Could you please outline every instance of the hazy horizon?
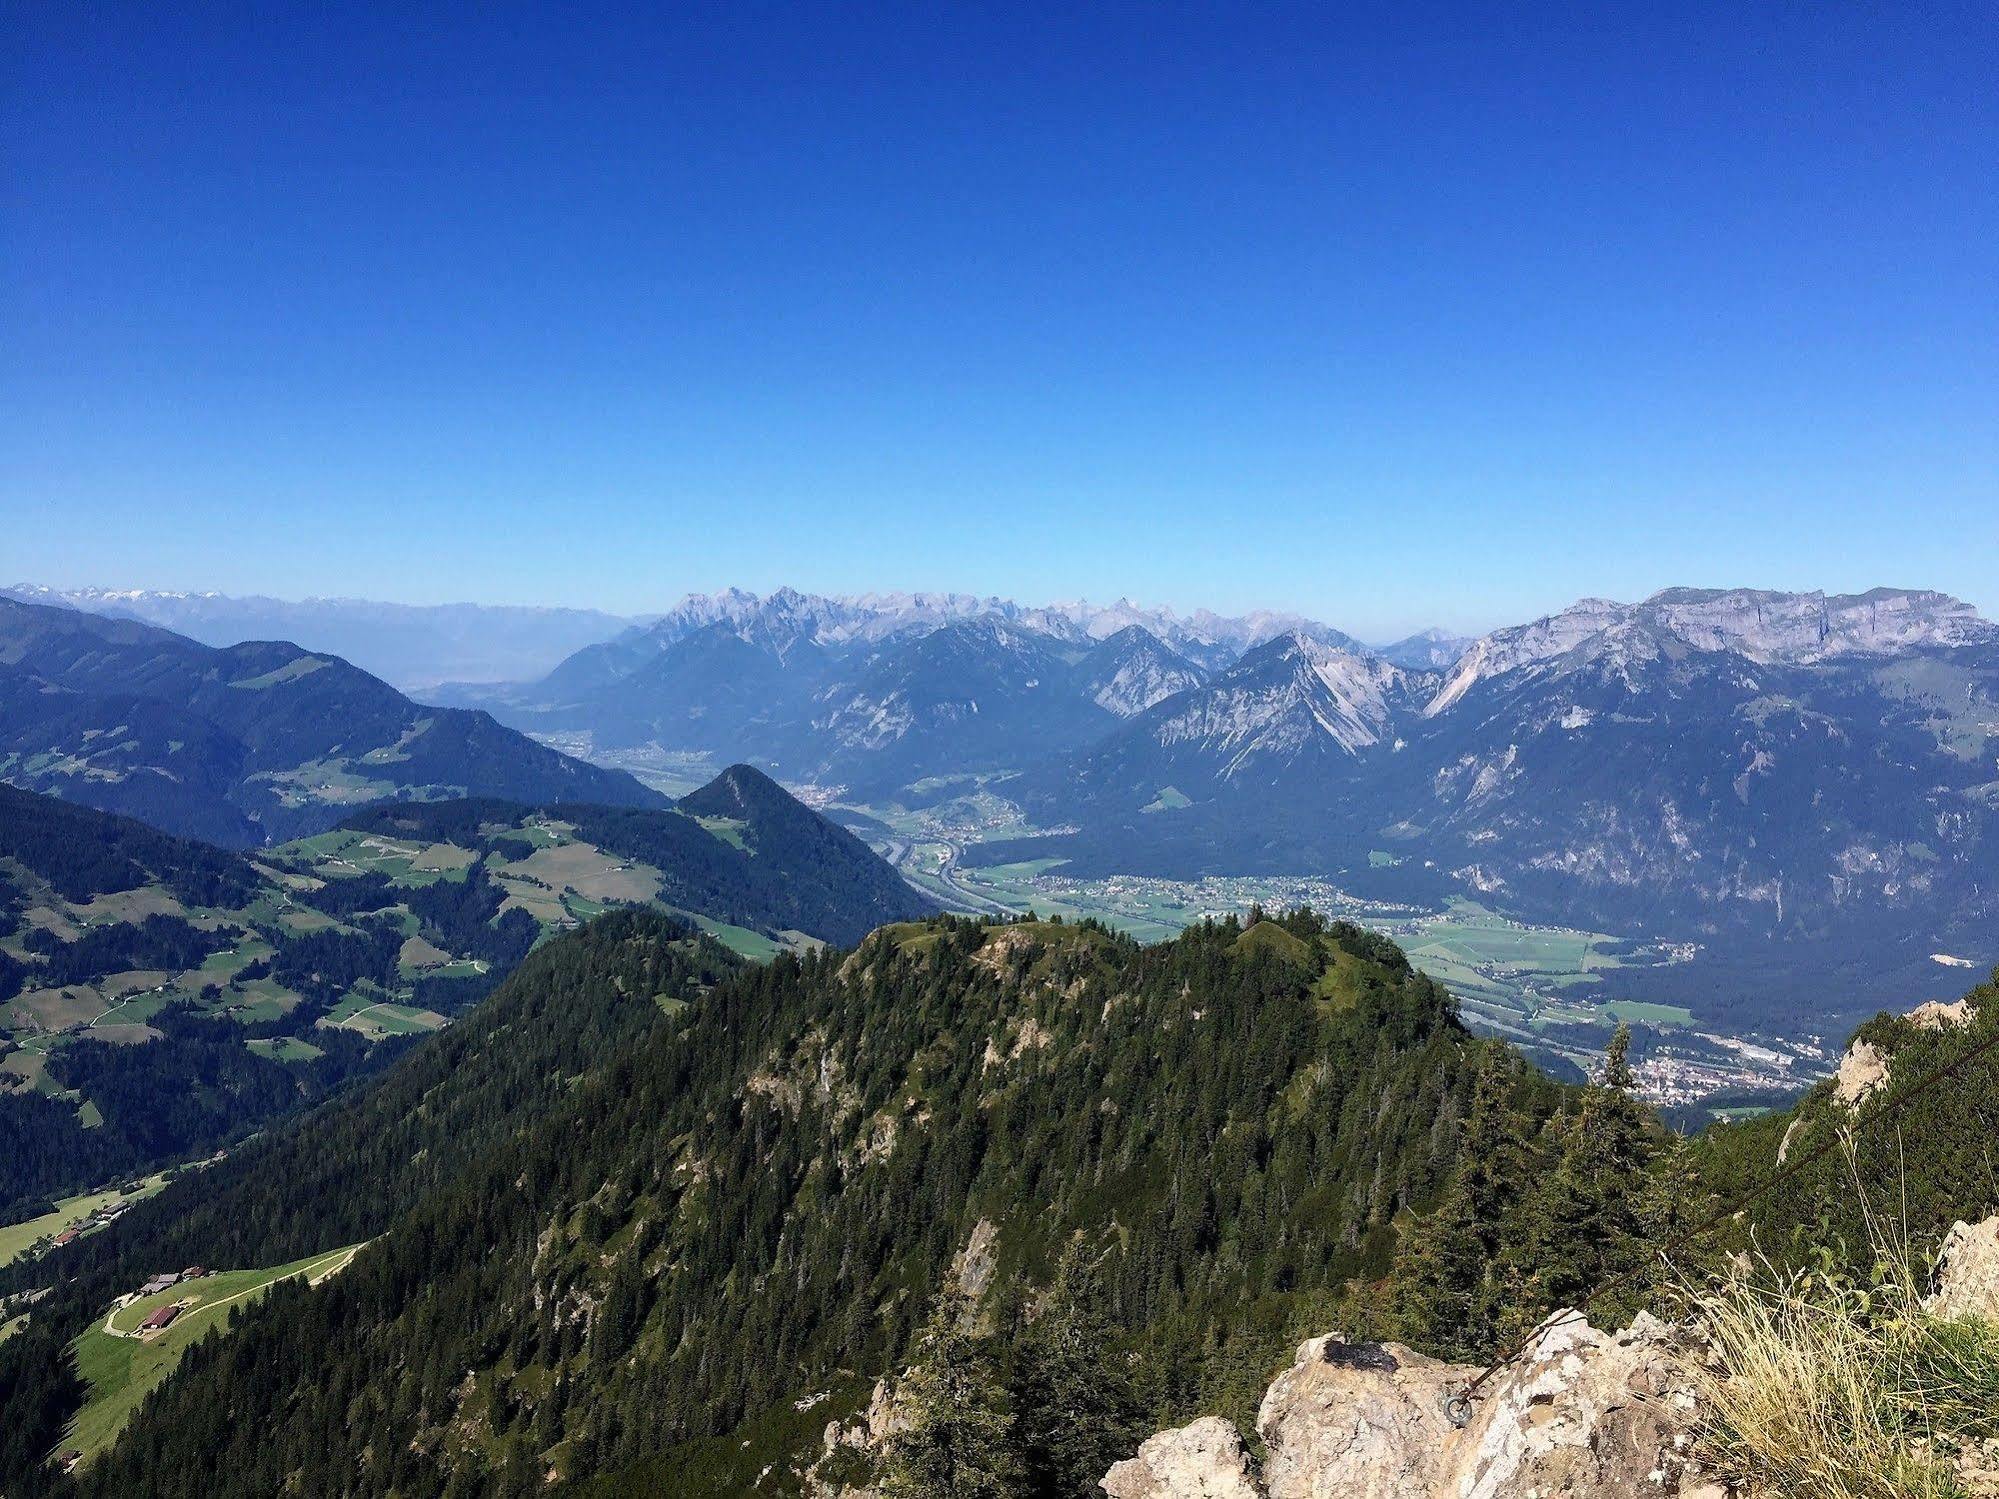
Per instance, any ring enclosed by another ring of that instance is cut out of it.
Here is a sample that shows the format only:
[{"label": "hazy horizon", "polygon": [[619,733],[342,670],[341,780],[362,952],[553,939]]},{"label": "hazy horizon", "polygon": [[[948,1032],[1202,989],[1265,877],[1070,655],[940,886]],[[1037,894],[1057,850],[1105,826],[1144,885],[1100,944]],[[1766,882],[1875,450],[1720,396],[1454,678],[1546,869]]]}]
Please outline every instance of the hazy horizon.
[{"label": "hazy horizon", "polygon": [[1589,598],[1634,605],[1669,587],[1732,592],[1739,589],[1792,593],[1822,593],[1828,596],[1861,595],[1878,588],[1949,593],[1987,617],[1993,617],[1981,600],[1921,583],[1878,583],[1852,588],[1807,587],[1778,589],[1761,582],[1707,583],[1672,582],[1626,598],[1598,591],[1581,593],[1538,612],[1466,626],[1449,623],[1440,612],[1401,627],[1371,628],[1335,615],[1270,603],[1233,609],[1143,598],[1115,592],[1068,598],[1040,598],[959,588],[866,588],[850,590],[815,589],[784,581],[760,589],[732,583],[681,589],[653,604],[635,609],[617,609],[590,602],[452,597],[393,599],[361,593],[315,593],[291,596],[267,592],[84,581],[55,583],[42,579],[18,578],[0,587],[50,589],[59,593],[97,591],[104,594],[143,593],[242,600],[261,599],[284,605],[339,604],[415,608],[475,608],[568,611],[599,614],[633,623],[658,618],[691,598],[716,596],[734,589],[764,597],[786,587],[804,595],[845,599],[901,595],[956,596],[1014,604],[1025,608],[1112,607],[1122,603],[1144,611],[1164,611],[1184,620],[1204,612],[1231,619],[1258,613],[1296,616],[1335,628],[1370,646],[1394,645],[1430,629],[1469,639],[1550,616]]}]

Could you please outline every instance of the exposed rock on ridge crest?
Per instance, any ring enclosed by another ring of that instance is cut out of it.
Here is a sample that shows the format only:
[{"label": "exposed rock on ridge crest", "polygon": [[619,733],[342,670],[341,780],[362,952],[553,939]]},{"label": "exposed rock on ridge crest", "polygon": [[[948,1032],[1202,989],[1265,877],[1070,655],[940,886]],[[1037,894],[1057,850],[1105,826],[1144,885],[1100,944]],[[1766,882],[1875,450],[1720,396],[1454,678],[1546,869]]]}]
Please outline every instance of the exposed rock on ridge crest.
[{"label": "exposed rock on ridge crest", "polygon": [[1426,1357],[1398,1344],[1349,1344],[1332,1335],[1301,1344],[1294,1366],[1271,1384],[1259,1411],[1258,1430],[1270,1453],[1260,1479],[1250,1475],[1233,1429],[1213,1417],[1148,1440],[1137,1458],[1114,1466],[1101,1485],[1115,1499],[1195,1499],[1200,1496],[1290,1499],[1524,1499],[1533,1494],[1599,1499],[1636,1494],[1720,1496],[1689,1455],[1696,1400],[1681,1368],[1685,1334],[1643,1314],[1623,1333],[1603,1333],[1572,1312],[1551,1317],[1523,1357],[1495,1379],[1462,1430],[1450,1424],[1444,1400],[1479,1371]]}]

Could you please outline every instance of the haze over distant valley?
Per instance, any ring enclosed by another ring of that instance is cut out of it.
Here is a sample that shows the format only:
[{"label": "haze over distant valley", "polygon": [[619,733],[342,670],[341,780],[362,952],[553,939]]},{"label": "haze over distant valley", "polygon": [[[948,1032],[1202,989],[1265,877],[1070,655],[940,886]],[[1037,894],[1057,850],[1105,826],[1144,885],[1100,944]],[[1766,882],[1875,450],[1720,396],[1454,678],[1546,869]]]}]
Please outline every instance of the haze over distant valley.
[{"label": "haze over distant valley", "polygon": [[[1273,611],[1234,616],[1117,604],[1038,604],[952,593],[696,593],[642,624],[579,611],[506,611],[502,645],[546,659],[565,632],[584,642],[537,674],[439,684],[419,695],[450,708],[484,710],[552,747],[678,795],[737,759],[757,764],[872,842],[929,896],[962,910],[1068,910],[1160,937],[1209,912],[1305,897],[1395,932],[1456,986],[1474,1021],[1553,1057],[1586,1061],[1611,1019],[1641,1018],[1641,1065],[1662,1097],[1781,1081],[1823,1065],[1824,1037],[1889,999],[1947,993],[1959,965],[1991,963],[1999,810],[1999,631],[1966,603],[1935,592],[1886,588],[1853,595],[1681,587],[1630,605],[1595,599],[1472,639],[1437,630],[1370,647],[1332,623]],[[412,609],[393,616],[403,660],[448,661],[473,614]],[[319,650],[379,606],[257,604],[261,618],[297,626],[302,645]],[[180,596],[71,592],[64,604],[107,613],[172,615]],[[1743,1067],[1738,1036],[1777,1046],[1779,1064]],[[238,606],[210,597],[197,611],[224,632]]]}]

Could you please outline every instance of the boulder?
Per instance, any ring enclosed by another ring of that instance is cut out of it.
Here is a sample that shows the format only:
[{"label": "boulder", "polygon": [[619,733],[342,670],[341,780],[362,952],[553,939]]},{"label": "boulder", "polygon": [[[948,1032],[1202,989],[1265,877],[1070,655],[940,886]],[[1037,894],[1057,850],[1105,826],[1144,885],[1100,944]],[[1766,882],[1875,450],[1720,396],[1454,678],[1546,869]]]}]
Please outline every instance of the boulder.
[{"label": "boulder", "polygon": [[1643,1314],[1622,1333],[1601,1333],[1576,1313],[1561,1313],[1545,1322],[1522,1355],[1485,1385],[1461,1428],[1452,1421],[1447,1402],[1480,1371],[1436,1360],[1394,1343],[1349,1343],[1334,1335],[1302,1343],[1295,1364],[1269,1386],[1256,1423],[1269,1452],[1258,1489],[1233,1429],[1213,1417],[1148,1440],[1137,1458],[1114,1466],[1101,1485],[1116,1499],[1165,1499],[1212,1495],[1259,1499],[1606,1499],[1633,1494],[1715,1499],[1722,1491],[1703,1478],[1689,1454],[1698,1405],[1685,1371],[1690,1335]]},{"label": "boulder", "polygon": [[1907,1019],[1920,1028],[1934,1030],[1962,1028],[1968,1026],[1973,1018],[1968,995],[1953,1002],[1927,1001],[1908,1012]]},{"label": "boulder", "polygon": [[1336,1335],[1311,1339],[1299,1346],[1294,1366],[1271,1383],[1259,1410],[1257,1428],[1269,1451],[1264,1477],[1270,1499],[1392,1499],[1397,1496],[1447,1493],[1459,1436],[1444,1410],[1446,1396],[1474,1376],[1477,1371],[1433,1359],[1395,1343],[1347,1343]]},{"label": "boulder", "polygon": [[1956,1223],[1945,1238],[1937,1270],[1937,1289],[1928,1302],[1929,1309],[1946,1317],[1973,1317],[1999,1323],[1999,1214],[1975,1224]]},{"label": "boulder", "polygon": [[1137,1457],[1114,1464],[1099,1485],[1112,1499],[1264,1499],[1235,1425],[1220,1417],[1205,1417],[1183,1427],[1158,1433],[1141,1444]]},{"label": "boulder", "polygon": [[1888,1081],[1888,1057],[1875,1045],[1867,1040],[1853,1043],[1843,1057],[1835,1080],[1835,1097],[1838,1102],[1849,1107],[1856,1107]]},{"label": "boulder", "polygon": [[1601,1333],[1576,1312],[1551,1317],[1523,1357],[1498,1378],[1491,1396],[1479,1404],[1463,1436],[1467,1449],[1459,1460],[1456,1486],[1445,1491],[1469,1499],[1510,1499],[1531,1494],[1561,1495],[1568,1499],[1605,1499],[1637,1493],[1678,1495],[1702,1485],[1688,1454],[1699,1406],[1685,1367],[1690,1335],[1642,1312],[1622,1333]]}]

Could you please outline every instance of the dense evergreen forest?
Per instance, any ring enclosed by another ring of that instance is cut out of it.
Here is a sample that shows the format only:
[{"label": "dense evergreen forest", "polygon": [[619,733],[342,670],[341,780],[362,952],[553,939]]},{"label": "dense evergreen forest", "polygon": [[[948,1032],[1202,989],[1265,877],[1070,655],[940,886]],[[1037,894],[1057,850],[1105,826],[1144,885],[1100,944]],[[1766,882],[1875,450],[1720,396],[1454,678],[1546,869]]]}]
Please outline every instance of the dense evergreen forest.
[{"label": "dense evergreen forest", "polygon": [[[858,1376],[900,1367],[978,1223],[989,1221],[997,1283],[1049,1283],[1069,1254],[1087,1257],[1076,1316],[1100,1319],[1135,1354],[1133,1409],[1151,1415],[1245,1400],[1296,1329],[1326,1314],[1350,1279],[1392,1269],[1397,1215],[1435,1204],[1457,1174],[1459,1124],[1483,1081],[1525,1137],[1539,1139],[1570,1094],[1458,1025],[1448,996],[1380,938],[1306,915],[1199,929],[1148,949],[1093,926],[938,921],[883,929],[853,953],[790,958],[736,975],[669,1017],[650,966],[678,939],[654,918],[620,915],[543,950],[473,1018],[425,1050],[521,1030],[517,1010],[590,1025],[601,1048],[608,993],[632,1038],[572,1088],[452,1131],[450,1159],[424,1156],[423,1192],[403,1198],[416,1121],[382,1100],[426,1097],[435,1063],[414,1055],[378,1086],[198,1186],[211,1205],[186,1211],[137,1259],[112,1259],[135,1229],[93,1251],[106,1277],[74,1307],[161,1257],[266,1264],[395,1225],[340,1278],[310,1295],[280,1296],[188,1366],[90,1482],[115,1488],[142,1470],[157,1493],[227,1477],[243,1492],[436,1491],[551,1462],[570,1475],[702,1471],[683,1451],[837,1384],[851,1404]],[[573,966],[597,1007],[552,1002],[548,992]],[[410,1202],[399,1220],[361,1214],[352,1198]],[[484,1051],[451,1066],[452,1088],[478,1086]],[[368,1193],[352,1173],[373,1167],[386,1181]]]},{"label": "dense evergreen forest", "polygon": [[[749,966],[658,914],[619,912],[542,948],[486,1003],[373,1082],[274,1132],[88,1242],[25,1330],[0,1347],[0,1485],[37,1479],[77,1395],[63,1345],[114,1294],[164,1264],[272,1264],[367,1238],[351,1268],[319,1288],[284,1287],[189,1355],[115,1448],[70,1481],[84,1494],[539,1493],[551,1469],[590,1494],[732,1495],[761,1473],[787,1492],[814,1461],[821,1476],[886,1481],[891,1492],[1086,1495],[1110,1461],[1156,1425],[1219,1409],[1241,1420],[1296,1338],[1331,1327],[1400,1337],[1436,1353],[1478,1357],[1555,1305],[1588,1304],[1600,1321],[1625,1316],[1658,1290],[1652,1249],[1772,1163],[1784,1120],[1721,1129],[1689,1147],[1631,1098],[1621,1039],[1588,1087],[1558,1085],[1458,1024],[1452,999],[1383,938],[1303,912],[1207,925],[1148,949],[1092,924],[932,920],[883,928],[857,947]],[[1911,1224],[1924,1234],[1998,1196],[1975,1144],[1920,1159]],[[1823,1240],[1855,1196],[1829,1163],[1757,1214],[1763,1238]],[[909,1424],[883,1458],[818,1440],[914,1359],[896,1397]],[[1882,1020],[1903,1084],[1967,1035]],[[1951,1106],[1991,1110],[1989,1068]],[[1836,1125],[1823,1090],[1802,1106],[1807,1130]],[[1973,1028],[1999,1022],[1990,987],[1966,1006]],[[0,1294],[48,1280],[32,1267],[0,1274]]]},{"label": "dense evergreen forest", "polygon": [[191,839],[175,837],[131,818],[114,816],[0,783],[0,859],[10,860],[46,881],[65,899],[81,900],[158,881],[186,904],[239,908],[253,898],[263,882],[246,858]]},{"label": "dense evergreen forest", "polygon": [[61,1257],[0,1268],[0,1297],[47,1288],[28,1325],[0,1345],[0,1493],[33,1492],[80,1394],[66,1349],[68,1341],[118,1294],[168,1265],[254,1266],[287,1262],[323,1248],[373,1238],[426,1202],[446,1200],[471,1163],[556,1107],[603,1052],[615,1053],[665,1020],[665,1005],[690,1003],[742,962],[717,944],[661,917],[632,913],[606,917],[581,936],[550,943],[534,954],[494,999],[414,1049],[368,1088],[345,1092],[313,1113],[249,1141],[224,1162],[176,1183],[112,1227],[74,1243]]}]

